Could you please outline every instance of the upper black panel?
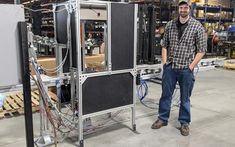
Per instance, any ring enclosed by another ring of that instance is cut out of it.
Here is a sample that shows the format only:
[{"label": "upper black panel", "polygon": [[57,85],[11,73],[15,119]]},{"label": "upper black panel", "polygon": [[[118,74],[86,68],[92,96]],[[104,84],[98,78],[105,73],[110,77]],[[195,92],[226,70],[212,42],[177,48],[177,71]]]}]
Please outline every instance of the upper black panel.
[{"label": "upper black panel", "polygon": [[120,4],[114,3],[112,4],[111,5],[111,48],[112,70],[118,70],[129,69],[133,68],[134,58],[134,5],[132,4]]}]

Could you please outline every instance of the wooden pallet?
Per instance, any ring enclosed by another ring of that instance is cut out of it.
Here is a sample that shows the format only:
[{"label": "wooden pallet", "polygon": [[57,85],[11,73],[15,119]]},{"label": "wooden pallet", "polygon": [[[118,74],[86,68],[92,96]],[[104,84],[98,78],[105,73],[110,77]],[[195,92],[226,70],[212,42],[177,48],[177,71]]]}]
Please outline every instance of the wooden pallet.
[{"label": "wooden pallet", "polygon": [[235,68],[223,68],[227,70],[231,70],[232,71],[233,70],[234,72]]},{"label": "wooden pallet", "polygon": [[[9,94],[6,99],[3,106],[0,110],[0,118],[9,117],[18,116],[22,114],[24,114],[24,110],[23,93],[21,92],[19,93]],[[31,91],[32,105],[32,110],[33,112],[37,112],[39,109],[39,92],[37,91],[33,91],[32,93]],[[57,101],[57,96],[53,93],[49,91],[49,95],[54,103],[55,102]]]}]

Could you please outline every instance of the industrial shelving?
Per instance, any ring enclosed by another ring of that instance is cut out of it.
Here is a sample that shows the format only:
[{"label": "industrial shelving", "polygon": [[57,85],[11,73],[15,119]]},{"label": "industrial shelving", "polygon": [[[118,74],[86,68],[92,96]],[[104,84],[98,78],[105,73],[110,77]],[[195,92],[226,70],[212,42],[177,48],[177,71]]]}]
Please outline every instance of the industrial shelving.
[{"label": "industrial shelving", "polygon": [[[191,15],[201,22],[218,23],[232,22],[235,16],[234,12],[235,12],[234,8],[230,8],[219,6],[211,6],[206,4],[202,5],[197,5],[196,3],[192,3]],[[201,11],[199,10],[203,11],[203,17],[197,17],[195,14],[195,10],[196,12]],[[224,17],[221,15],[224,13],[230,13],[230,16]],[[211,17],[209,17],[207,15],[208,13],[211,13],[215,15]]]}]

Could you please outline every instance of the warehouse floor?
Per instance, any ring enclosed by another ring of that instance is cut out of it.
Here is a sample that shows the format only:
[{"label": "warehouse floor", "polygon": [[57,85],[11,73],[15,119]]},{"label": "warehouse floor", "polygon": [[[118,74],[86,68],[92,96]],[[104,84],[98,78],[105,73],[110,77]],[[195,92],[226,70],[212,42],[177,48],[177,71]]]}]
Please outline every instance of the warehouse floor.
[{"label": "warehouse floor", "polygon": [[[191,131],[189,136],[185,137],[181,136],[179,131],[177,128],[179,125],[177,121],[178,113],[178,108],[173,106],[169,125],[159,130],[153,130],[150,128],[152,124],[156,119],[156,110],[152,110],[143,106],[139,102],[137,105],[136,120],[137,128],[137,132],[132,132],[130,129],[130,111],[128,110],[123,111],[112,120],[107,123],[103,129],[95,130],[95,132],[86,132],[91,134],[85,136],[85,146],[88,147],[155,147],[159,146],[164,147],[235,147],[235,141],[234,139],[235,135],[235,108],[234,110],[235,102],[235,71],[228,71],[220,69],[213,70],[200,72],[197,76],[193,96],[191,97],[192,111],[192,123],[190,126]],[[0,147],[25,147],[25,140],[24,117],[22,116],[12,118],[8,118],[0,120]],[[152,83],[148,83],[149,89],[149,94],[146,99],[158,102],[161,91],[160,85]],[[73,132],[70,138],[67,139],[62,143],[57,146],[61,147],[71,147],[75,145],[77,137]],[[34,114],[34,125],[35,137],[39,134],[39,114]],[[98,121],[98,117],[91,120],[93,121]]]}]

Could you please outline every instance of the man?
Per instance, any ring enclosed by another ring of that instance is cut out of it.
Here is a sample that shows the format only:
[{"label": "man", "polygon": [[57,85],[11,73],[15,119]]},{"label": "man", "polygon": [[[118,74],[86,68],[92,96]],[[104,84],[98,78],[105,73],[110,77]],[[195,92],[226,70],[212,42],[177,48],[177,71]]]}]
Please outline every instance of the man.
[{"label": "man", "polygon": [[172,96],[174,92],[177,81],[180,87],[180,104],[179,117],[178,119],[181,124],[180,131],[183,136],[189,136],[189,125],[191,121],[190,104],[190,98],[192,91],[195,79],[193,73],[194,68],[202,58],[206,51],[207,42],[204,28],[200,23],[189,15],[190,11],[190,2],[186,0],[180,0],[178,4],[179,10],[179,17],[171,21],[166,25],[165,32],[164,36],[161,43],[162,47],[163,76],[162,79],[162,93],[159,104],[159,113],[158,120],[152,124],[152,129],[158,129],[162,127],[167,125],[170,113],[171,106]]}]

